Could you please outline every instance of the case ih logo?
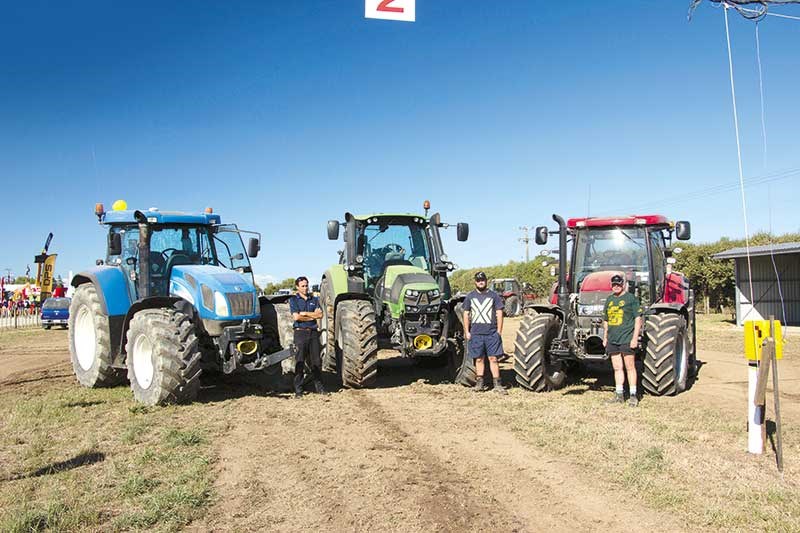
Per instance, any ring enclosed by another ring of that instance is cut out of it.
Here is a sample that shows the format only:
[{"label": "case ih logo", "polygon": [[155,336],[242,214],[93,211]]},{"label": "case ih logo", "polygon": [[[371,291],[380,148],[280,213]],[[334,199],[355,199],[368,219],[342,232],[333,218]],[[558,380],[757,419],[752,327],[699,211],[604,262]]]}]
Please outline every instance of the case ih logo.
[{"label": "case ih logo", "polygon": [[415,21],[415,0],[365,0],[365,18],[370,18],[412,22]]}]

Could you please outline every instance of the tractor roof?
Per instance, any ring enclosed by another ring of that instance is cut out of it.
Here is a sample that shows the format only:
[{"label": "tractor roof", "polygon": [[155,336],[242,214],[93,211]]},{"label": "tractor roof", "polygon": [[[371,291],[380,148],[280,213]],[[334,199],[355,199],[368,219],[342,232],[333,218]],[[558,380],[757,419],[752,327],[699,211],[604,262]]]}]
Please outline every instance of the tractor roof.
[{"label": "tractor roof", "polygon": [[671,222],[665,217],[661,215],[627,215],[629,216],[606,217],[570,218],[567,222],[568,228],[593,227],[607,227],[630,226],[670,226]]},{"label": "tractor roof", "polygon": [[361,215],[354,215],[353,218],[359,221],[365,221],[371,218],[377,217],[380,218],[388,217],[395,218],[402,218],[421,219],[427,221],[427,217],[421,215],[410,213],[373,213],[375,214]]},{"label": "tractor roof", "polygon": [[[179,224],[204,225],[221,224],[221,219],[218,214],[200,213],[187,213],[175,211],[161,211],[152,208],[141,212],[146,215],[148,222],[156,224]],[[109,211],[104,213],[101,222],[107,224],[121,224],[136,223],[134,216],[135,210],[118,210],[116,211]]]}]

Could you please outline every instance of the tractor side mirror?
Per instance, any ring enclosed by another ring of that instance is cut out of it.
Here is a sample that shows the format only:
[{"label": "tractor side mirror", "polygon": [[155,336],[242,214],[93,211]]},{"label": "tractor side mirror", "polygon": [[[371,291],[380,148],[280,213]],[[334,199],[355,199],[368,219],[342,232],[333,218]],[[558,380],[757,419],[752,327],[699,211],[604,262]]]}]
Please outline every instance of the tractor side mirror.
[{"label": "tractor side mirror", "polygon": [[675,227],[675,232],[677,240],[689,240],[691,237],[691,227],[689,221],[677,221]]},{"label": "tractor side mirror", "polygon": [[467,241],[469,234],[469,227],[468,223],[461,222],[457,224],[457,239],[462,242]]},{"label": "tractor side mirror", "polygon": [[256,238],[250,238],[248,243],[248,247],[247,251],[248,257],[255,258],[258,254],[260,250],[260,241]]},{"label": "tractor side mirror", "polygon": [[118,233],[110,233],[108,237],[108,255],[120,255],[122,251],[122,246],[121,235]]},{"label": "tractor side mirror", "polygon": [[543,245],[547,243],[548,237],[548,230],[546,226],[538,226],[535,231],[535,242],[539,245]]},{"label": "tractor side mirror", "polygon": [[339,237],[340,225],[339,221],[335,220],[329,220],[327,223],[327,235],[329,240],[337,240]]}]

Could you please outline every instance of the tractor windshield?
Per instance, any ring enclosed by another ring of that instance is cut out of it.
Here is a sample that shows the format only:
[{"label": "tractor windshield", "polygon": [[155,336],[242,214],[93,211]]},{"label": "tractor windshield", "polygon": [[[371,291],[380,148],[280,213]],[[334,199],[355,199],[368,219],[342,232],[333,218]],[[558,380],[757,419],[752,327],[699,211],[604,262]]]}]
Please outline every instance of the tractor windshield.
[{"label": "tractor windshield", "polygon": [[575,266],[575,276],[579,284],[585,276],[593,272],[615,270],[613,271],[633,272],[638,281],[647,281],[649,271],[645,229],[628,226],[625,228],[579,230],[576,237]]},{"label": "tractor windshield", "polygon": [[382,275],[386,266],[393,265],[404,265],[415,266],[430,272],[430,256],[429,247],[424,226],[410,221],[406,224],[389,224],[379,221],[365,226],[358,237],[357,254],[364,256],[364,268],[368,280],[377,279]]}]

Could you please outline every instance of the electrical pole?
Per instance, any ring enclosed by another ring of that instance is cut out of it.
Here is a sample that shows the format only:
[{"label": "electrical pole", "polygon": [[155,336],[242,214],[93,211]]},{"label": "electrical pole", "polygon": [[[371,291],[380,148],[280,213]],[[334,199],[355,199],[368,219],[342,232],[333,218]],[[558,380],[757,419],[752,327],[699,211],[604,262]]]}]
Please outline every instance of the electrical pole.
[{"label": "electrical pole", "polygon": [[529,232],[528,234],[530,228],[526,226],[521,226],[518,228],[524,232],[524,236],[518,239],[518,241],[524,243],[525,247],[525,259],[526,263],[529,262],[529,242],[530,244]]}]

